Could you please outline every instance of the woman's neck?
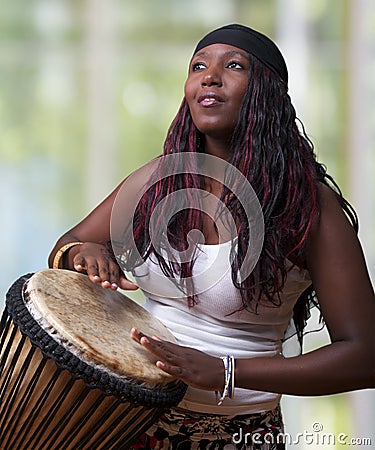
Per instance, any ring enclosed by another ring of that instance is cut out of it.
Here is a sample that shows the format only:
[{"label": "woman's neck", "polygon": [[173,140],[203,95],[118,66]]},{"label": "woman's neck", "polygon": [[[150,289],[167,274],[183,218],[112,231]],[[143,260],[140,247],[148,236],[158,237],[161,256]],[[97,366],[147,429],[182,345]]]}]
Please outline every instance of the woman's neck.
[{"label": "woman's neck", "polygon": [[231,155],[230,143],[226,140],[221,139],[217,139],[206,135],[205,138],[205,153],[218,157],[225,160],[228,160]]}]

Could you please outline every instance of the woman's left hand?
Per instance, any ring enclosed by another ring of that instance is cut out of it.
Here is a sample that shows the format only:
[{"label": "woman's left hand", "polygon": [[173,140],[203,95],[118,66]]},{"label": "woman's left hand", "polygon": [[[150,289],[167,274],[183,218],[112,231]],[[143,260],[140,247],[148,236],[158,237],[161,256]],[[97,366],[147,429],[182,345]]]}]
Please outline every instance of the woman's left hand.
[{"label": "woman's left hand", "polygon": [[214,357],[192,348],[182,346],[162,340],[156,337],[147,336],[134,327],[131,331],[131,338],[142,346],[158,358],[156,366],[162,370],[181,380],[191,386],[200,389],[212,391],[222,391],[224,384],[224,368],[222,360],[218,357]]}]

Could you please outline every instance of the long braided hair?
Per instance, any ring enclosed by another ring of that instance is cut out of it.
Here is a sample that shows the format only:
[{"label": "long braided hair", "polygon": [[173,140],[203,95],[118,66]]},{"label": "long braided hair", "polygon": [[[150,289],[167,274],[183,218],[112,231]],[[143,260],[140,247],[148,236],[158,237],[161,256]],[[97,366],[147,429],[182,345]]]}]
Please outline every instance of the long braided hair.
[{"label": "long braided hair", "polygon": [[[298,120],[285,83],[271,70],[253,56],[249,55],[250,64],[248,85],[231,142],[231,157],[228,161],[244,175],[256,193],[262,209],[264,220],[264,242],[260,257],[254,269],[246,279],[238,280],[237,273],[242,264],[249,242],[249,229],[244,210],[235,196],[224,186],[221,199],[229,210],[237,226],[238,238],[236,254],[232,262],[232,281],[241,293],[243,308],[251,308],[255,313],[260,303],[280,306],[280,293],[283,289],[287,274],[286,260],[290,258],[302,268],[306,264],[304,255],[308,236],[314,221],[319,213],[319,182],[328,185],[335,191],[342,208],[347,214],[354,228],[359,229],[356,214],[322,164],[317,162],[312,144],[306,134],[302,124]],[[188,247],[188,234],[191,229],[199,228],[202,224],[202,213],[193,188],[203,189],[202,176],[187,171],[159,180],[156,175],[156,181],[142,198],[136,210],[132,231],[139,253],[144,259],[154,254],[164,274],[173,278],[183,279],[191,277],[193,261],[180,263],[167,261],[165,257],[157,253],[151,242],[149,230],[149,219],[158,203],[172,193],[186,188],[190,207],[176,214],[167,224],[162,213],[158,220],[158,227],[168,230],[168,239],[174,248],[185,251]],[[168,131],[162,155],[191,152],[204,152],[204,137],[194,125],[187,103],[185,98]],[[300,297],[294,309],[294,323],[301,343],[310,305],[316,303],[314,287],[310,286]],[[193,291],[187,297],[190,306],[194,306],[195,296]]]}]

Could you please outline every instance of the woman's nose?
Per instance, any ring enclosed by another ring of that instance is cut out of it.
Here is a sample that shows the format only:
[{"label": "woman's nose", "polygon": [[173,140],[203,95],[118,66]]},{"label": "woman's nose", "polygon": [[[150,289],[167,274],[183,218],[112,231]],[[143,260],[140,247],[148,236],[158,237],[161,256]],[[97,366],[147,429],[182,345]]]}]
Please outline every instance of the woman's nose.
[{"label": "woman's nose", "polygon": [[202,86],[204,86],[221,85],[222,83],[221,75],[217,69],[218,68],[208,68],[204,71],[201,82]]}]

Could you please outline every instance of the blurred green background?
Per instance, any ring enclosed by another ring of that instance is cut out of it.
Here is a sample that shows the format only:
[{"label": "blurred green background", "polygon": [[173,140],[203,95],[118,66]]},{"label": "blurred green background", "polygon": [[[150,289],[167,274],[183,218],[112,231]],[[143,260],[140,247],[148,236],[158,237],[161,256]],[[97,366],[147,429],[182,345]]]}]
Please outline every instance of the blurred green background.
[{"label": "blurred green background", "polygon": [[[95,206],[131,171],[160,153],[166,131],[181,102],[189,58],[198,39],[209,30],[226,23],[241,22],[266,33],[280,45],[287,61],[290,73],[290,92],[298,113],[315,145],[319,160],[326,165],[360,215],[360,235],[372,278],[375,265],[374,213],[375,199],[374,109],[375,79],[375,3],[371,0],[103,0],[0,0],[0,181],[1,191],[0,226],[1,272],[0,287],[2,300],[10,284],[23,274],[45,268],[48,254],[58,237],[80,220]],[[371,438],[374,447],[374,391],[307,399],[286,396],[283,400],[287,429],[292,435],[312,431],[313,423],[321,422],[324,432],[345,433],[351,438]],[[307,350],[327,341],[325,333],[311,335],[307,341]],[[289,448],[345,448],[315,441],[315,444],[300,443]],[[355,445],[367,449],[370,445]]]}]

